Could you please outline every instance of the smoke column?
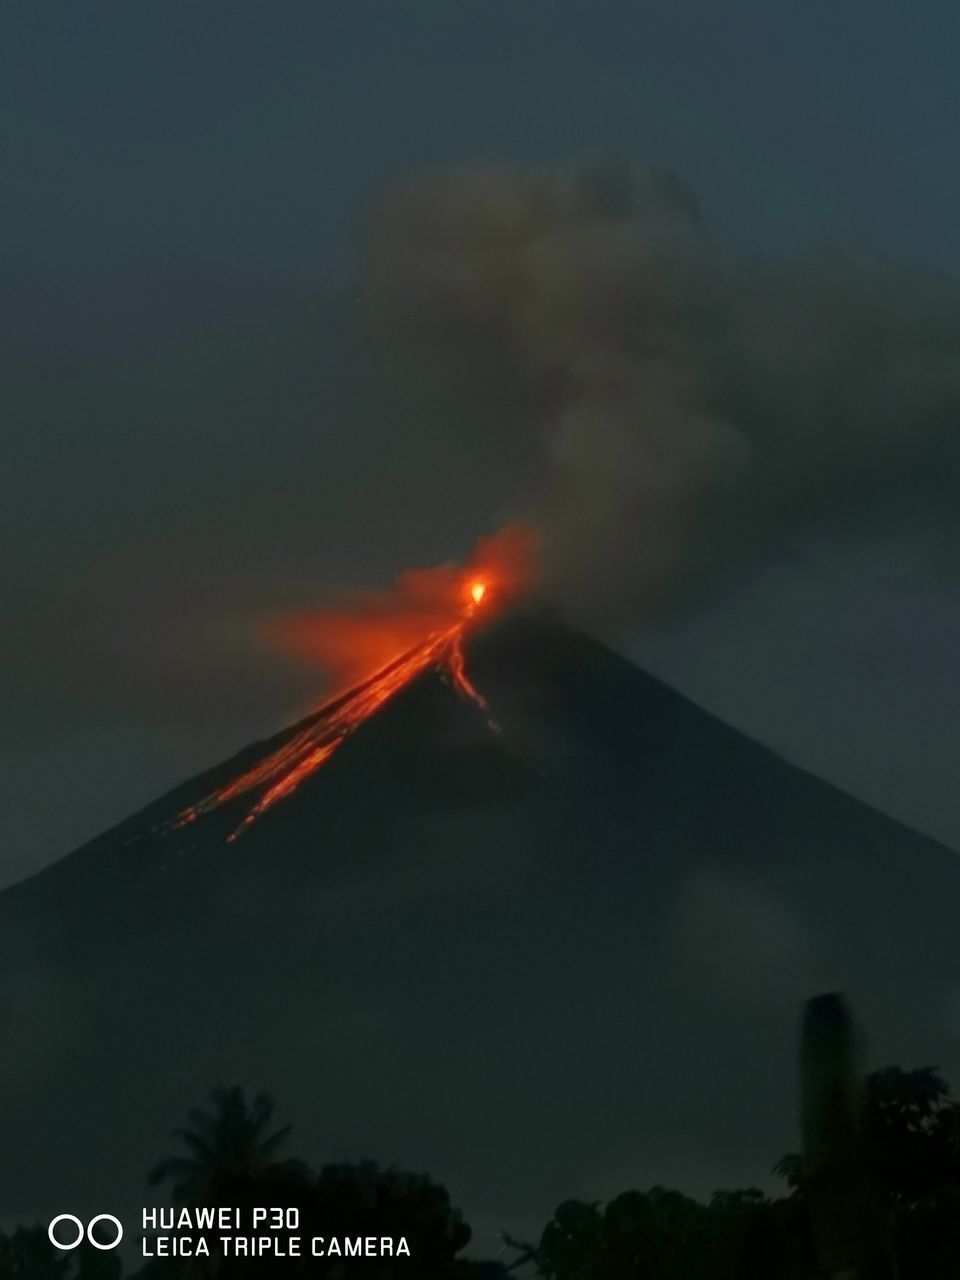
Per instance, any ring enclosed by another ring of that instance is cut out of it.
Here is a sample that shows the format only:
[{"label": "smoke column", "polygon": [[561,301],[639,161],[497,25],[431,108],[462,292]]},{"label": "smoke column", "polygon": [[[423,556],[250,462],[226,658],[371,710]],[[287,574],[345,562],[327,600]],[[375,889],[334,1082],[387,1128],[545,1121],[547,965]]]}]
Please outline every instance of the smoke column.
[{"label": "smoke column", "polygon": [[[546,583],[582,608],[625,623],[694,607],[770,560],[790,555],[805,541],[900,518],[920,519],[940,537],[956,535],[955,485],[960,475],[960,292],[955,283],[872,260],[822,250],[779,262],[729,254],[710,237],[693,194],[670,173],[605,164],[558,171],[527,172],[502,166],[476,166],[410,181],[386,193],[370,211],[367,229],[367,291],[377,314],[430,343],[440,331],[497,345],[520,376],[530,399],[529,425],[540,443],[540,479],[526,512],[540,530]],[[478,389],[464,383],[465,405]]]}]

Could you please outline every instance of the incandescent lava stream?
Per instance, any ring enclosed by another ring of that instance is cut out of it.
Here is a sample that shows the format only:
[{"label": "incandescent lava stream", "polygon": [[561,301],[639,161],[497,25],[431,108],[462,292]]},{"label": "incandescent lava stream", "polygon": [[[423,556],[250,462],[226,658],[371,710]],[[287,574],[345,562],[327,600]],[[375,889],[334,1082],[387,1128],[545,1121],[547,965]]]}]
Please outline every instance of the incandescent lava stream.
[{"label": "incandescent lava stream", "polygon": [[[465,627],[488,600],[489,586],[483,578],[472,578],[463,589],[466,602],[456,623],[434,632],[358,686],[321,707],[308,724],[291,739],[230,782],[181,812],[172,825],[180,828],[248,793],[261,792],[228,839],[233,842],[276,803],[290,796],[332,757],[342,743],[397,693],[428,668],[443,672],[454,690],[487,714],[487,701],[466,674],[463,642]],[[493,731],[499,730],[495,722],[487,715],[487,723]]]}]

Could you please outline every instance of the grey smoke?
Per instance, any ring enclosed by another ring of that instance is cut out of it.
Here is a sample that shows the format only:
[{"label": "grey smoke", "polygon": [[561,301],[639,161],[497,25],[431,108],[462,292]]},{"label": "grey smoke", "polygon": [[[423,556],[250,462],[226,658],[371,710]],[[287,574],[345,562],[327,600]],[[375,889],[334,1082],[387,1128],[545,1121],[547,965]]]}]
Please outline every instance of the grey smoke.
[{"label": "grey smoke", "polygon": [[[728,253],[711,238],[692,193],[670,173],[606,164],[556,171],[527,172],[488,164],[413,180],[385,194],[371,212],[367,242],[369,290],[378,308],[427,342],[454,332],[499,344],[525,386],[531,427],[541,438],[541,478],[527,510],[544,534],[545,576],[577,602],[629,620],[690,605],[772,559],[791,555],[806,540],[896,519],[911,519],[942,535],[955,526],[954,486],[960,473],[960,292],[956,283],[887,263],[819,249],[786,261],[762,260]],[[464,383],[465,408],[480,389]]]}]

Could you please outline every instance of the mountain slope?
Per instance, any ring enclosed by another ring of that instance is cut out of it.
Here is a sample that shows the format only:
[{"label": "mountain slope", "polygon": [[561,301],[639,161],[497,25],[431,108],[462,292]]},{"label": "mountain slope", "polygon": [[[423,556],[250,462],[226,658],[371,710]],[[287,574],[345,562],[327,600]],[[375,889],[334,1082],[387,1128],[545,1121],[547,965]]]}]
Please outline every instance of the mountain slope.
[{"label": "mountain slope", "polygon": [[0,987],[9,1046],[0,1077],[7,1130],[23,1157],[1,1171],[0,1201],[22,1215],[131,1195],[177,1117],[217,1080],[270,1089],[297,1123],[298,1146],[313,1160],[365,1153],[431,1170],[481,1222],[537,1222],[560,1198],[664,1181],[694,1188],[758,1180],[793,1138],[793,1033],[798,1002],[809,992],[847,988],[874,1034],[875,1059],[938,1063],[960,1082],[960,858],[774,756],[593,641],[544,613],[512,616],[469,636],[468,674],[488,700],[500,733],[436,671],[423,673],[358,730],[317,773],[230,844],[244,807],[230,804],[179,830],[169,820],[285,740],[281,734],[183,786],[41,874],[0,895]]}]

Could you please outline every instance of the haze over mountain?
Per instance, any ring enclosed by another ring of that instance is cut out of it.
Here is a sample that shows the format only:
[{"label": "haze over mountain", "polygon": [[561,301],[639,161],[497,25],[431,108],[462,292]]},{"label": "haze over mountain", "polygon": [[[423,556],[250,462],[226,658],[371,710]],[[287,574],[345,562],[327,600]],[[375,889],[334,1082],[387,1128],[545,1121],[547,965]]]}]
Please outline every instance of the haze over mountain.
[{"label": "haze over mountain", "polygon": [[871,1062],[937,1063],[949,1079],[960,1077],[960,858],[771,754],[550,613],[531,609],[469,632],[466,670],[489,704],[500,731],[436,669],[423,672],[358,729],[314,775],[229,844],[249,796],[172,830],[169,821],[290,737],[294,728],[191,780],[55,865],[0,895],[0,993],[5,1043],[0,1079],[7,1142],[19,1155],[0,1171],[0,1202],[13,1218],[138,1206],[145,1173],[177,1118],[216,1081],[268,1089],[296,1124],[295,1145],[310,1160],[368,1155],[428,1171],[445,1182],[479,1230],[540,1224],[560,1199],[664,1182],[697,1192],[755,1182],[794,1141],[794,1034],[799,1000],[819,990],[846,989],[871,1032]]}]

